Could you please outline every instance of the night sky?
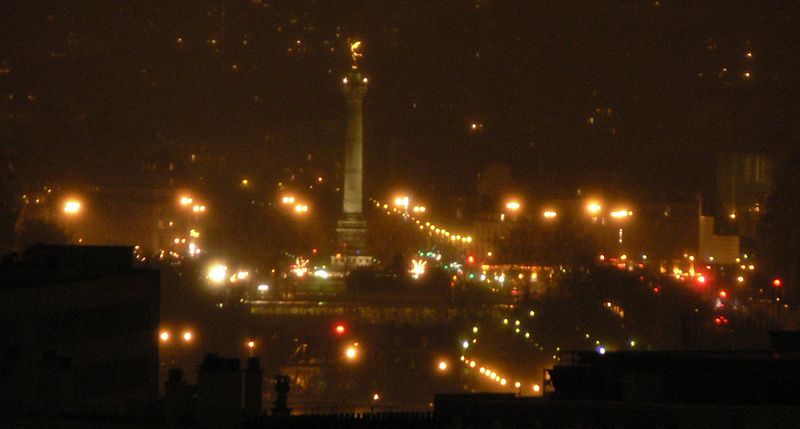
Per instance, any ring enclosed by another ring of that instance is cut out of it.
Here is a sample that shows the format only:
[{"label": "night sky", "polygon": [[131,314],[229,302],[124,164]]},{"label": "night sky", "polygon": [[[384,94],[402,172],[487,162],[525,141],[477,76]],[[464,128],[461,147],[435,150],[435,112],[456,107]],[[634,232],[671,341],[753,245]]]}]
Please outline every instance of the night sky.
[{"label": "night sky", "polygon": [[401,185],[438,197],[474,194],[478,175],[493,163],[510,167],[517,189],[545,198],[572,195],[578,187],[626,195],[641,200],[692,199],[696,192],[713,190],[715,157],[721,151],[764,151],[780,155],[797,146],[800,135],[800,3],[795,1],[753,2],[707,1],[335,1],[200,0],[196,1],[19,1],[4,5],[0,20],[0,156],[11,162],[18,180],[27,186],[49,183],[84,182],[132,186],[160,185],[147,175],[149,163],[183,163],[194,153],[224,164],[231,174],[278,182],[296,174],[330,174],[341,167],[345,103],[338,82],[348,66],[347,38],[364,40],[363,69],[372,84],[365,103],[367,189],[375,195]]}]

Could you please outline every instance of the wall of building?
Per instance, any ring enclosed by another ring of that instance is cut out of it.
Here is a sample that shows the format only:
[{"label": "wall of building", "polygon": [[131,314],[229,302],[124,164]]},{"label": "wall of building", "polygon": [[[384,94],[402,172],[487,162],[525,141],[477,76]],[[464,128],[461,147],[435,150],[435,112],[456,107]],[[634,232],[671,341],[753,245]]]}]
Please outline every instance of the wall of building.
[{"label": "wall of building", "polygon": [[159,272],[154,270],[116,269],[101,274],[102,269],[91,267],[78,270],[52,265],[50,270],[69,274],[72,279],[59,278],[58,273],[35,277],[6,275],[4,287],[0,288],[0,352],[3,362],[0,372],[0,406],[8,412],[21,412],[57,414],[64,412],[110,415],[123,415],[138,407],[154,403],[158,394],[158,352],[157,335],[159,316]]}]

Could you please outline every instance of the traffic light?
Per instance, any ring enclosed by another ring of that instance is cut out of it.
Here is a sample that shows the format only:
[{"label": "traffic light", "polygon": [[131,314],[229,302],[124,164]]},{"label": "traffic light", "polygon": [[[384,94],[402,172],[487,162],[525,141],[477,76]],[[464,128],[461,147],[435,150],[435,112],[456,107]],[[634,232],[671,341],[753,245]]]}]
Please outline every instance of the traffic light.
[{"label": "traffic light", "polygon": [[475,262],[475,257],[473,255],[469,255],[467,258],[467,263],[470,264],[474,264]]},{"label": "traffic light", "polygon": [[340,336],[345,334],[346,332],[346,328],[344,324],[339,323],[335,325],[334,330],[335,334]]},{"label": "traffic light", "polygon": [[778,288],[782,286],[782,281],[780,278],[776,278],[772,281],[772,285],[777,288]]}]

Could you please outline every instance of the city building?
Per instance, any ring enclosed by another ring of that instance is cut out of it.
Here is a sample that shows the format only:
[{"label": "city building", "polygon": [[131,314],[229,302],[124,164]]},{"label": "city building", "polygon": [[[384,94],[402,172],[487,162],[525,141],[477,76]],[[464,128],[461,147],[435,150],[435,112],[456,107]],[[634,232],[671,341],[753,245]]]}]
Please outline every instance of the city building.
[{"label": "city building", "polygon": [[[198,197],[169,188],[115,187],[84,184],[80,185],[69,185],[56,189],[46,187],[37,192],[25,194],[17,222],[18,233],[25,236],[24,230],[27,223],[37,219],[63,232],[70,243],[90,245],[123,245],[138,246],[138,253],[149,258],[183,257],[200,255],[203,247],[201,234],[205,232],[206,206]],[[46,243],[52,242],[52,237],[36,237]],[[38,244],[34,243],[18,243],[18,247],[28,244]]]},{"label": "city building", "polygon": [[739,258],[740,252],[740,237],[735,235],[723,235],[715,233],[715,219],[710,216],[703,216],[699,216],[698,255],[703,262],[718,264],[735,264]]},{"label": "city building", "polygon": [[717,207],[716,214],[718,218],[728,220],[736,234],[744,238],[752,239],[756,236],[757,226],[765,211],[767,199],[774,186],[774,165],[772,157],[766,154],[758,153],[725,153],[720,155],[717,161],[716,177],[717,193]]},{"label": "city building", "polygon": [[512,394],[455,394],[437,395],[435,402],[435,418],[442,427],[462,428],[473,427],[600,427],[633,428],[648,427],[681,428],[697,427],[710,428],[794,428],[800,418],[800,336],[795,332],[772,333],[773,350],[749,351],[612,352],[601,354],[594,351],[562,353],[561,363],[545,373],[545,397],[525,397]]},{"label": "city building", "polygon": [[[705,263],[732,264],[739,255],[739,237],[719,234],[714,230],[714,217],[700,216],[697,202],[655,202],[626,204],[589,198],[572,198],[538,202],[515,215],[503,212],[495,213],[478,213],[471,217],[471,229],[476,239],[472,247],[479,259],[491,261],[494,254],[503,259],[503,249],[513,245],[514,240],[527,240],[527,244],[550,246],[569,238],[590,246],[605,260],[616,259],[667,264],[690,255],[702,255]],[[515,235],[528,232],[529,238],[520,238]],[[524,256],[536,258],[536,253]],[[543,264],[547,261],[533,261]]]},{"label": "city building", "polygon": [[247,368],[241,370],[239,359],[222,357],[215,353],[208,353],[198,369],[198,383],[194,385],[186,383],[180,370],[172,368],[165,383],[165,421],[170,425],[187,425],[212,428],[228,428],[239,427],[242,422],[255,422],[264,417],[262,410],[262,393],[263,375],[258,358],[247,358]]},{"label": "city building", "polygon": [[0,266],[0,392],[0,414],[31,416],[89,415],[96,416],[143,416],[154,406],[158,395],[158,343],[160,273],[156,270],[135,268],[132,247],[68,246],[37,246],[28,249],[20,259],[8,258]]}]

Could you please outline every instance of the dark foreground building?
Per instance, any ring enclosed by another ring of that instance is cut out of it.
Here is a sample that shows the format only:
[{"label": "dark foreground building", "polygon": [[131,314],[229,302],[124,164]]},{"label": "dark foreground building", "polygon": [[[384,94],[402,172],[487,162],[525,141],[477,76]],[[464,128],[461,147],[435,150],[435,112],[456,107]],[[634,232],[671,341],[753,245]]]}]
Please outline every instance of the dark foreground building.
[{"label": "dark foreground building", "polygon": [[37,246],[27,250],[22,258],[7,258],[0,266],[0,418],[9,416],[53,418],[87,415],[112,418],[147,415],[158,399],[158,355],[157,332],[159,320],[159,274],[158,270],[140,269],[133,267],[133,249],[129,247],[73,246]]},{"label": "dark foreground building", "polygon": [[561,364],[548,371],[551,392],[544,398],[517,397],[512,394],[438,395],[435,402],[435,413],[438,423],[448,428],[517,427],[552,428],[800,428],[800,354],[798,347],[799,335],[785,333],[773,333],[773,350],[733,352],[627,352],[599,354],[595,352],[576,352],[563,355]]}]

